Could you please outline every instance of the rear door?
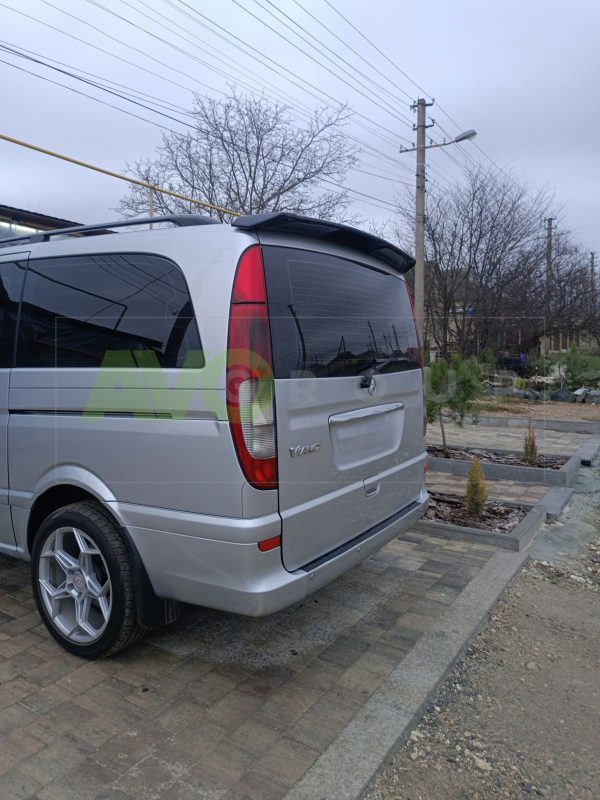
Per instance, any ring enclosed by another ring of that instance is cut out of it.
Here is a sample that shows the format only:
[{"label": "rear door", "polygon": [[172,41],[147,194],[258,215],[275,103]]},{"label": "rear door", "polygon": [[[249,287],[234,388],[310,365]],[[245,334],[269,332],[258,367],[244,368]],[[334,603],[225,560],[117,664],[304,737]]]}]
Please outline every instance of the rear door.
[{"label": "rear door", "polygon": [[422,378],[414,320],[404,279],[388,268],[356,259],[302,249],[269,245],[263,248],[270,316],[275,381],[280,512],[282,517],[282,554],[285,567],[292,571],[336,549],[416,501],[423,484],[424,450]]}]

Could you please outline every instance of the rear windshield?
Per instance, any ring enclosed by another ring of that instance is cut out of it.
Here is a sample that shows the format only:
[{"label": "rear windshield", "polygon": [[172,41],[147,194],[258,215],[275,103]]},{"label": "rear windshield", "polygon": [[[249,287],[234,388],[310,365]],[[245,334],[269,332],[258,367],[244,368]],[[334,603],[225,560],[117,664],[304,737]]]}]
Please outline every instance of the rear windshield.
[{"label": "rear windshield", "polygon": [[352,376],[371,369],[383,373],[411,370],[419,368],[417,337],[410,303],[403,279],[358,263],[329,255],[296,249],[268,246],[263,249],[271,325],[274,370],[276,378]]}]

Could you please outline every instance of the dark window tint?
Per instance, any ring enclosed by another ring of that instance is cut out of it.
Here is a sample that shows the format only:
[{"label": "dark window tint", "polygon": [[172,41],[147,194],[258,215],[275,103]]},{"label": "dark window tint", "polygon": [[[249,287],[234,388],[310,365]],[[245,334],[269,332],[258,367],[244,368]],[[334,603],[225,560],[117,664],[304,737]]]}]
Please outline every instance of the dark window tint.
[{"label": "dark window tint", "polygon": [[20,299],[25,271],[24,264],[9,262],[0,263],[0,368],[12,367],[13,360],[16,326]]},{"label": "dark window tint", "polygon": [[96,367],[102,364],[108,351],[122,351],[110,363],[120,367],[130,365],[172,367],[197,367],[203,365],[200,341],[189,295],[182,273],[173,262],[158,256],[135,254],[80,256],[30,261],[23,297],[16,365],[31,367]]},{"label": "dark window tint", "polygon": [[275,375],[279,378],[308,376],[327,377],[355,375],[371,368],[380,372],[395,372],[419,368],[415,325],[404,281],[399,277],[350,261],[322,254],[286,248],[264,247],[264,255],[269,305],[272,322],[272,339]]}]

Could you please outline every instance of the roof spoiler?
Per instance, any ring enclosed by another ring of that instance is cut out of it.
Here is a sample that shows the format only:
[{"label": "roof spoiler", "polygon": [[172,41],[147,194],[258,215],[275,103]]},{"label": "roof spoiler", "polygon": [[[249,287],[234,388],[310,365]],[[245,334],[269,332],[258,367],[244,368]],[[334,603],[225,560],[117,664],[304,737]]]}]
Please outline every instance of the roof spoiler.
[{"label": "roof spoiler", "polygon": [[232,221],[230,225],[249,231],[268,231],[306,237],[344,246],[366,254],[382,262],[402,274],[408,272],[415,265],[415,259],[407,253],[386,240],[353,227],[333,222],[329,222],[285,212],[277,212],[254,215],[241,216]]}]

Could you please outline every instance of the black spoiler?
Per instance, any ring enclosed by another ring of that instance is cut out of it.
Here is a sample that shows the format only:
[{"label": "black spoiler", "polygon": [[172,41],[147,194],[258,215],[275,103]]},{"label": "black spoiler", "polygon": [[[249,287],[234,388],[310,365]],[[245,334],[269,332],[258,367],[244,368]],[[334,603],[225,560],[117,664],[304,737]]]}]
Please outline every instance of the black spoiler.
[{"label": "black spoiler", "polygon": [[250,231],[269,231],[297,236],[302,236],[344,246],[366,254],[382,262],[402,274],[408,272],[415,265],[415,259],[400,248],[379,237],[350,226],[302,216],[285,212],[241,216],[231,221],[231,226]]}]

